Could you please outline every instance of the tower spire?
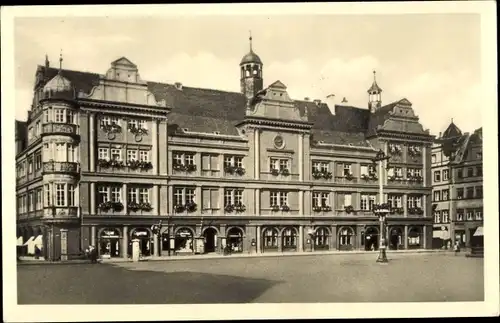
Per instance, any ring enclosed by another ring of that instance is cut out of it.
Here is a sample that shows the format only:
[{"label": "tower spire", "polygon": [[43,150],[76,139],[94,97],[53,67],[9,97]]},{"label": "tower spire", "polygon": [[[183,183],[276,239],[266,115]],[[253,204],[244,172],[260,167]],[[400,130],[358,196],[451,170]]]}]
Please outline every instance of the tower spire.
[{"label": "tower spire", "polygon": [[62,67],[63,58],[62,53],[62,48],[60,51],[59,66],[59,74],[61,73]]},{"label": "tower spire", "polygon": [[376,83],[376,72],[374,69],[373,71],[374,83]]},{"label": "tower spire", "polygon": [[252,44],[252,38],[253,40],[251,31],[250,29],[249,34],[249,41],[250,51],[253,51]]},{"label": "tower spire", "polygon": [[45,67],[48,68],[49,68],[50,65],[47,53],[45,56]]}]

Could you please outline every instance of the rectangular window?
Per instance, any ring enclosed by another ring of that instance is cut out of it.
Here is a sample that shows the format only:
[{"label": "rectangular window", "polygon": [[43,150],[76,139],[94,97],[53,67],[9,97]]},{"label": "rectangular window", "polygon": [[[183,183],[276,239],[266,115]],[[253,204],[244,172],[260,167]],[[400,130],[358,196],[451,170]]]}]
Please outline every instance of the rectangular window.
[{"label": "rectangular window", "polygon": [[137,150],[127,150],[127,161],[136,161],[137,159]]},{"label": "rectangular window", "polygon": [[436,182],[440,182],[441,180],[441,171],[435,171],[434,174],[434,181]]},{"label": "rectangular window", "polygon": [[98,151],[98,158],[104,160],[109,160],[109,149],[107,148],[99,148]]},{"label": "rectangular window", "polygon": [[421,196],[411,195],[408,196],[407,207],[410,208],[421,208],[422,199]]},{"label": "rectangular window", "polygon": [[224,207],[228,206],[233,204],[233,190],[231,189],[225,189],[224,192]]},{"label": "rectangular window", "polygon": [[352,165],[350,164],[345,164],[344,162],[343,167],[343,176],[352,176]]},{"label": "rectangular window", "polygon": [[128,123],[128,129],[147,129],[146,126],[146,121],[144,120],[129,120]]},{"label": "rectangular window", "polygon": [[139,153],[139,160],[141,161],[148,162],[149,160],[149,151],[144,150],[140,150]]},{"label": "rectangular window", "polygon": [[466,213],[466,217],[467,221],[472,221],[474,219],[473,214],[473,210],[469,209],[467,209]]},{"label": "rectangular window", "polygon": [[476,190],[475,197],[478,198],[483,198],[483,188],[482,186],[478,186],[476,187],[475,188],[475,192]]},{"label": "rectangular window", "polygon": [[373,206],[375,202],[376,196],[377,195],[369,194],[361,194],[361,204],[360,206],[361,210],[368,211],[373,209]]},{"label": "rectangular window", "polygon": [[193,188],[186,188],[185,191],[186,192],[185,197],[186,204],[190,203],[194,203],[195,201],[195,189]]},{"label": "rectangular window", "polygon": [[281,171],[282,170],[287,169],[288,171],[290,167],[290,163],[289,159],[275,158],[271,158],[270,161],[270,170],[276,169]]},{"label": "rectangular window", "polygon": [[457,169],[457,178],[461,179],[462,177],[463,179],[463,170],[461,169]]},{"label": "rectangular window", "polygon": [[127,195],[127,203],[139,203],[138,192],[138,191],[136,188],[130,187],[126,190],[128,190]]},{"label": "rectangular window", "polygon": [[431,157],[431,163],[436,163],[437,157],[436,159],[436,154],[432,154]]},{"label": "rectangular window", "polygon": [[441,223],[441,216],[440,211],[434,211],[434,223]]},{"label": "rectangular window", "polygon": [[33,171],[33,160],[34,159],[30,158],[28,160],[28,172],[30,175]]},{"label": "rectangular window", "polygon": [[313,207],[324,207],[329,206],[329,193],[327,192],[313,192],[313,197],[312,201]]},{"label": "rectangular window", "polygon": [[480,176],[484,175],[482,173],[482,166],[477,166],[476,169],[476,176]]},{"label": "rectangular window", "polygon": [[466,190],[466,197],[467,199],[471,199],[474,198],[474,187],[467,187]]},{"label": "rectangular window", "polygon": [[54,109],[55,122],[58,123],[63,123],[65,122],[64,117],[64,110],[62,109]]},{"label": "rectangular window", "polygon": [[76,206],[75,201],[75,188],[73,184],[69,184],[67,185],[68,189],[68,206]]},{"label": "rectangular window", "polygon": [[121,149],[111,149],[111,158],[112,160],[121,161]]},{"label": "rectangular window", "polygon": [[74,116],[73,111],[69,110],[66,110],[66,122],[70,124],[74,124]]},{"label": "rectangular window", "polygon": [[112,186],[114,187],[111,187],[111,201],[114,202],[121,202],[121,187],[116,186]]},{"label": "rectangular window", "polygon": [[368,165],[361,165],[360,168],[361,175],[368,175]]},{"label": "rectangular window", "polygon": [[338,199],[339,199],[337,204],[341,209],[346,207],[348,206],[352,206],[352,193],[348,193],[348,192],[346,193],[338,193]]},{"label": "rectangular window", "polygon": [[313,171],[314,172],[328,172],[329,170],[329,162],[323,161],[313,161],[312,167]]},{"label": "rectangular window", "polygon": [[463,221],[464,219],[464,210],[462,209],[457,209],[457,221]]},{"label": "rectangular window", "polygon": [[109,201],[109,192],[108,187],[104,186],[100,186],[98,189],[98,203],[105,203]]},{"label": "rectangular window", "polygon": [[52,206],[52,199],[50,190],[50,186],[49,184],[45,184],[44,186],[45,198],[46,199],[45,202],[46,206]]},{"label": "rectangular window", "polygon": [[64,206],[66,205],[65,188],[65,184],[55,184],[56,194],[56,206]]},{"label": "rectangular window", "polygon": [[441,200],[441,192],[439,191],[434,191],[433,200],[436,201],[436,202]]},{"label": "rectangular window", "polygon": [[174,202],[176,206],[179,205],[184,205],[183,194],[183,189],[181,188],[175,188],[174,193]]},{"label": "rectangular window", "polygon": [[117,117],[113,117],[105,116],[100,119],[100,126],[102,127],[106,125],[112,125],[112,124],[120,126],[119,120]]},{"label": "rectangular window", "polygon": [[243,157],[241,156],[226,156],[228,155],[224,156],[224,166],[225,168],[234,167],[238,167],[242,168],[243,166]]},{"label": "rectangular window", "polygon": [[482,215],[482,209],[476,209],[475,212],[475,220],[479,221],[483,220]]},{"label": "rectangular window", "polygon": [[473,177],[474,175],[474,169],[471,167],[470,166],[467,170],[467,177]]},{"label": "rectangular window", "polygon": [[418,168],[417,168],[415,169],[414,170],[414,176],[418,177],[422,177],[422,169]]},{"label": "rectangular window", "polygon": [[42,189],[38,189],[36,192],[36,210],[39,210],[43,208],[42,195]]},{"label": "rectangular window", "polygon": [[176,165],[183,165],[183,154],[179,153],[174,153],[173,156],[173,164]]},{"label": "rectangular window", "polygon": [[192,154],[185,154],[184,157],[184,164],[187,165],[193,165],[195,164],[194,159],[194,155]]},{"label": "rectangular window", "polygon": [[41,169],[42,167],[42,157],[41,153],[37,153],[35,156],[35,171],[37,171]]},{"label": "rectangular window", "polygon": [[444,171],[443,169],[442,176],[443,174],[442,178],[444,182],[445,181],[449,179],[449,170],[445,169]]},{"label": "rectangular window", "polygon": [[139,188],[139,203],[150,203],[149,196],[149,189],[147,188]]},{"label": "rectangular window", "polygon": [[390,204],[391,208],[402,208],[402,195],[388,194],[388,203]]},{"label": "rectangular window", "polygon": [[276,205],[279,206],[288,206],[288,192],[282,191],[271,191],[270,194],[270,205],[271,207]]},{"label": "rectangular window", "polygon": [[33,127],[29,127],[28,132],[28,140],[32,140],[34,135]]},{"label": "rectangular window", "polygon": [[447,188],[446,190],[442,190],[442,200],[445,201],[449,199],[449,191]]},{"label": "rectangular window", "polygon": [[44,123],[48,123],[49,121],[49,110],[47,109],[45,110],[44,111]]},{"label": "rectangular window", "polygon": [[457,199],[463,199],[464,197],[464,189],[462,188],[457,188]]},{"label": "rectangular window", "polygon": [[66,160],[66,148],[64,143],[57,143],[56,146],[56,152],[55,161],[61,162],[65,162]]},{"label": "rectangular window", "polygon": [[34,192],[32,191],[28,193],[28,211],[30,212],[34,210]]},{"label": "rectangular window", "polygon": [[449,211],[447,210],[442,210],[442,222],[445,223],[449,223]]},{"label": "rectangular window", "polygon": [[215,209],[219,208],[219,200],[218,202],[219,194],[219,189],[217,188],[204,188],[202,192],[203,204],[203,209]]},{"label": "rectangular window", "polygon": [[77,150],[76,145],[70,144],[68,144],[67,147],[67,161],[70,162],[78,162],[77,157]]}]

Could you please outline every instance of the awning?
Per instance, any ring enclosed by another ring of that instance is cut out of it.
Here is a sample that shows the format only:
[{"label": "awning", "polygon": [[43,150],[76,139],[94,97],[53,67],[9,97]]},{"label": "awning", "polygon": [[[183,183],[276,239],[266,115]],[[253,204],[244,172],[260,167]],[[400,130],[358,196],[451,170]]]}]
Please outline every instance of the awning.
[{"label": "awning", "polygon": [[34,239],[36,237],[32,236],[22,245],[26,246],[30,244]]},{"label": "awning", "polygon": [[442,235],[443,235],[441,230],[434,230],[433,233],[433,238],[438,238],[442,239]]},{"label": "awning", "polygon": [[21,236],[17,238],[17,246],[23,246],[23,237]]},{"label": "awning", "polygon": [[483,236],[483,227],[481,226],[479,227],[478,227],[473,235],[474,236]]}]

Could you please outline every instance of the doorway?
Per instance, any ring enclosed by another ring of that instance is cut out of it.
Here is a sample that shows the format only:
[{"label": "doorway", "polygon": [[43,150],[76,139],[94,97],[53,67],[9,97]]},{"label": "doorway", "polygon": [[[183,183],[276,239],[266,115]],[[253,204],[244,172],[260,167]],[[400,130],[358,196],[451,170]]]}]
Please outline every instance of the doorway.
[{"label": "doorway", "polygon": [[366,229],[365,236],[365,250],[368,251],[372,251],[378,250],[379,238],[379,234],[377,229],[372,227],[370,227]]},{"label": "doorway", "polygon": [[228,231],[227,236],[227,243],[231,248],[232,252],[242,252],[243,250],[243,233],[241,229],[237,227],[233,227]]},{"label": "doorway", "polygon": [[205,253],[212,253],[216,251],[217,243],[217,231],[213,228],[207,228],[204,232]]},{"label": "doorway", "polygon": [[401,249],[402,241],[402,232],[401,228],[394,228],[390,230],[389,246],[391,250],[396,250]]}]

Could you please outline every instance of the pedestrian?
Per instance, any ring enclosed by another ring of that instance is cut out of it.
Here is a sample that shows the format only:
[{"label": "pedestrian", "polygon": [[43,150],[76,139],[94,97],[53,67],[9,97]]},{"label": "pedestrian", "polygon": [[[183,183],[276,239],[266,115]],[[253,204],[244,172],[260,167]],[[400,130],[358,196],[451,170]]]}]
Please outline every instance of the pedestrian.
[{"label": "pedestrian", "polygon": [[97,264],[97,249],[93,246],[91,246],[90,249],[90,253],[91,263],[95,264],[96,262]]},{"label": "pedestrian", "polygon": [[460,251],[460,245],[459,241],[456,241],[454,247],[455,257]]}]

